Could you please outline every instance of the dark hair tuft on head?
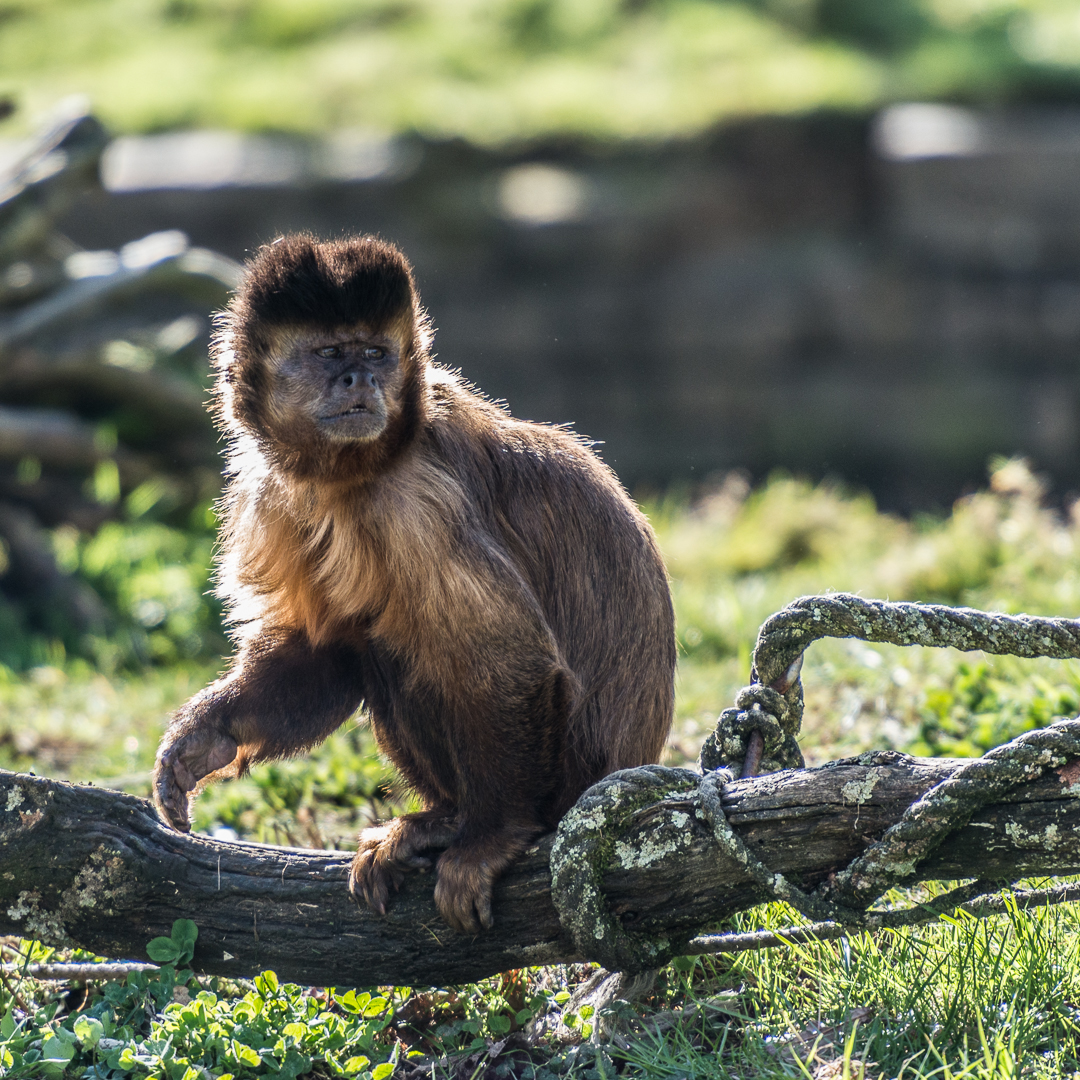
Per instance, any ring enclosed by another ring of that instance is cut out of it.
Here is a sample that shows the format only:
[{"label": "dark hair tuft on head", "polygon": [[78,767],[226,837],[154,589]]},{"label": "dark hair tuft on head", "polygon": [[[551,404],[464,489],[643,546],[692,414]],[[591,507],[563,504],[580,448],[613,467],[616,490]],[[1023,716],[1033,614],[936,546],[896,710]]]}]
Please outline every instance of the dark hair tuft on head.
[{"label": "dark hair tuft on head", "polygon": [[404,312],[412,312],[415,302],[412,268],[395,246],[370,235],[323,242],[308,233],[285,236],[263,246],[247,266],[247,275],[230,307],[241,331],[257,326],[344,326],[363,323],[378,331]]}]

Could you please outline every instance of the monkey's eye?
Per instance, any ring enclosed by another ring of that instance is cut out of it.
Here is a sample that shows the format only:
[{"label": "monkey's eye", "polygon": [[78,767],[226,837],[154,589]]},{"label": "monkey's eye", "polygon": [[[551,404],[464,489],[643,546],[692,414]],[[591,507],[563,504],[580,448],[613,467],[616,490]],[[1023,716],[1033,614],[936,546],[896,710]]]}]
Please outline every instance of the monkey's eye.
[{"label": "monkey's eye", "polygon": [[342,351],[339,346],[334,345],[320,348],[316,350],[316,355],[325,358],[338,358],[342,355]]},{"label": "monkey's eye", "polygon": [[375,361],[383,359],[386,355],[386,351],[379,347],[371,346],[364,349],[363,355],[365,359]]}]

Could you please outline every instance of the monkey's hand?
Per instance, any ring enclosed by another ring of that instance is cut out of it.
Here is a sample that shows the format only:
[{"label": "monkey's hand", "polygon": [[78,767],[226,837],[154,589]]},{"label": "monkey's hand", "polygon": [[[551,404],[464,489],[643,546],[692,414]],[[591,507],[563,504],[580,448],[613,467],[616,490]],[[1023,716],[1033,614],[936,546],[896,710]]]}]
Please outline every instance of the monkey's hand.
[{"label": "monkey's hand", "polygon": [[238,747],[234,739],[222,732],[204,725],[178,735],[170,742],[166,741],[160,749],[153,776],[154,802],[161,819],[177,831],[186,832],[190,830],[189,809],[189,794],[203,778],[233,762],[237,755]]}]

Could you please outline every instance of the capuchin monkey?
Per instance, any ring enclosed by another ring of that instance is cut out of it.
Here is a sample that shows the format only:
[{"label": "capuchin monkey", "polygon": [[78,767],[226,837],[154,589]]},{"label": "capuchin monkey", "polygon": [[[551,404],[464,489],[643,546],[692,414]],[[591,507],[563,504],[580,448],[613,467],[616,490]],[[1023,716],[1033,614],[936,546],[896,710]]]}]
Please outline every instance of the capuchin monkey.
[{"label": "capuchin monkey", "polygon": [[238,648],[228,671],[176,712],[161,743],[154,778],[155,801],[162,819],[178,830],[189,830],[189,795],[208,779],[241,775],[254,763],[299,753],[317,744],[363,706],[380,748],[423,802],[423,808],[362,832],[350,876],[350,890],[381,914],[409,868],[436,867],[435,904],[451,928],[470,933],[492,926],[492,883],[536,836],[550,830],[587,787],[613,771],[657,761],[672,722],[675,649],[672,606],[665,570],[649,525],[608,469],[580,438],[567,430],[518,420],[430,358],[432,330],[416,294],[411,266],[394,246],[370,235],[326,242],[302,233],[260,248],[219,324],[211,352],[217,369],[215,414],[229,441],[217,575]]}]

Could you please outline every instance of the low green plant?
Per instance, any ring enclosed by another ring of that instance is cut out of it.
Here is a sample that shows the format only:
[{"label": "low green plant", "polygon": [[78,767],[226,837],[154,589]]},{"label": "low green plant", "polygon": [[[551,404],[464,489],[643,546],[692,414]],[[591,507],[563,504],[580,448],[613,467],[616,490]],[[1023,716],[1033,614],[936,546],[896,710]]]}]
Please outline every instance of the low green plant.
[{"label": "low green plant", "polygon": [[[100,668],[107,670],[131,664],[165,664],[217,656],[227,647],[221,625],[221,607],[212,595],[210,577],[213,535],[205,526],[183,530],[156,520],[139,519],[106,523],[92,537],[68,528],[56,530],[54,547],[60,567],[83,578],[107,604],[116,625],[109,637],[96,637],[83,644]],[[207,512],[202,508],[193,515],[201,526]]]},{"label": "low green plant", "polygon": [[[199,988],[190,970],[182,970],[192,959],[198,930],[190,920],[176,920],[169,936],[152,939],[146,951],[164,966],[156,973],[130,973],[123,982],[111,982],[79,1012],[65,1012],[59,1000],[22,1010],[10,991],[0,1026],[0,1075],[30,1078],[99,1080],[157,1078],[164,1080],[203,1080],[209,1070],[219,1080],[272,1076],[287,1080],[310,1073],[316,1062],[323,1076],[355,1077],[359,1080],[385,1080],[394,1072],[401,1050],[398,1041],[384,1035],[394,1017],[391,999],[373,992],[330,990],[317,995],[294,984],[281,984],[272,970],[264,972],[248,984],[225,984],[226,994]],[[409,995],[398,994],[398,1005]]]},{"label": "low green plant", "polygon": [[[201,506],[191,515],[186,527],[144,517],[107,522],[92,536],[65,525],[53,531],[53,554],[60,570],[97,595],[106,624],[94,633],[81,632],[61,611],[33,612],[0,594],[0,670],[21,671],[41,666],[64,667],[71,661],[84,661],[106,674],[217,658],[228,647],[221,623],[221,607],[212,593],[210,575],[214,539],[209,506]],[[0,575],[6,568],[0,547]]]},{"label": "low green plant", "polygon": [[179,919],[174,922],[170,936],[160,936],[151,940],[147,946],[147,954],[155,963],[177,966],[188,966],[194,957],[194,948],[198,933],[197,925],[189,919]]}]

